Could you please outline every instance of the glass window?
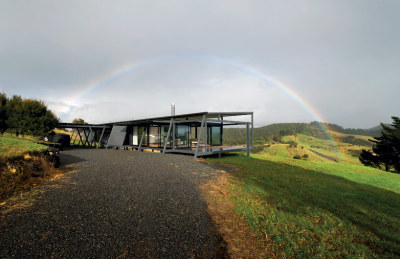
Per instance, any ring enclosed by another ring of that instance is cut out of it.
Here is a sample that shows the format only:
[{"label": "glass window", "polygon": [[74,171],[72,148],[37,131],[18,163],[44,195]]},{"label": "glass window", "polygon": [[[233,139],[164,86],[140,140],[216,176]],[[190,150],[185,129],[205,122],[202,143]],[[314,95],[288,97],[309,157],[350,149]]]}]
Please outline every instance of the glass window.
[{"label": "glass window", "polygon": [[147,146],[148,142],[147,144],[147,137],[148,139],[147,132],[147,128],[143,127],[145,126],[140,126],[142,127],[139,127],[138,132],[138,139],[139,143],[142,137],[143,132],[144,134],[142,145],[143,146]]},{"label": "glass window", "polygon": [[135,125],[132,129],[132,145],[136,145],[140,144],[138,142],[138,127],[136,126]]},{"label": "glass window", "polygon": [[177,133],[176,131],[177,138],[176,136],[176,145],[179,146],[189,146],[189,126],[185,125],[178,125],[176,129]]},{"label": "glass window", "polygon": [[149,129],[149,146],[152,147],[159,147],[160,139],[159,132],[159,128],[156,126],[150,126]]},{"label": "glass window", "polygon": [[211,129],[211,145],[221,145],[221,127],[219,126],[212,126]]},{"label": "glass window", "polygon": [[[168,133],[169,125],[165,125],[161,126],[161,146],[163,147]],[[167,147],[171,148],[172,138],[172,128],[171,131],[168,143],[167,142]]]}]

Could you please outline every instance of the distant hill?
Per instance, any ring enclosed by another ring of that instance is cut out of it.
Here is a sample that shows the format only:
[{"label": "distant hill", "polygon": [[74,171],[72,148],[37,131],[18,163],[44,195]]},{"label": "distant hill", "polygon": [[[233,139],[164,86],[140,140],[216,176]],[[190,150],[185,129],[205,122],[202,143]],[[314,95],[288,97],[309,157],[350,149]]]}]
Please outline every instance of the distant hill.
[{"label": "distant hill", "polygon": [[[272,141],[279,141],[284,136],[300,134],[308,135],[320,139],[327,139],[328,136],[323,128],[333,131],[345,134],[356,135],[369,136],[371,137],[380,136],[382,130],[381,125],[370,129],[354,129],[344,128],[336,124],[322,123],[314,121],[310,123],[278,123],[256,128],[254,128],[254,134],[255,144],[262,144]],[[224,144],[237,145],[246,143],[246,128],[224,128]]]},{"label": "distant hill", "polygon": [[325,127],[329,129],[330,130],[335,131],[341,133],[357,135],[361,135],[365,136],[376,137],[381,135],[382,129],[381,125],[368,129],[362,129],[346,128],[346,129],[340,126],[335,124],[323,123]]}]

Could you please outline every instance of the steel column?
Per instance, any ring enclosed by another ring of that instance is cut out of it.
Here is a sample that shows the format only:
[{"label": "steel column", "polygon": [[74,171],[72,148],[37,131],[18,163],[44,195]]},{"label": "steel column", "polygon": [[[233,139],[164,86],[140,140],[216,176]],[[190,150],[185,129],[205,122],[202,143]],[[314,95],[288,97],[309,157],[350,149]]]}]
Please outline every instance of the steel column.
[{"label": "steel column", "polygon": [[75,144],[75,141],[78,136],[78,130],[76,128],[75,130],[77,134],[76,133],[75,137],[73,141],[73,144]]},{"label": "steel column", "polygon": [[163,150],[163,154],[165,154],[166,149],[167,145],[171,130],[173,123],[173,119],[171,119],[170,124],[168,130],[168,131],[164,144]]},{"label": "steel column", "polygon": [[198,151],[201,139],[203,129],[205,122],[206,117],[207,116],[203,115],[202,122],[201,121],[200,131],[198,137],[198,139],[195,152],[194,158],[196,159],[198,154]]},{"label": "steel column", "polygon": [[101,133],[98,145],[97,144],[97,149],[100,147],[103,136],[105,131],[105,127],[103,127],[102,133]]},{"label": "steel column", "polygon": [[254,115],[255,114],[251,113],[251,147],[255,148],[254,147],[254,136],[253,132],[254,126]]},{"label": "steel column", "polygon": [[[75,133],[73,129],[72,132],[70,139],[70,145],[71,143],[71,142],[74,136],[74,132]],[[74,143],[73,141],[72,143]]]},{"label": "steel column", "polygon": [[78,134],[80,139],[78,143],[78,147],[81,142],[83,147],[84,146],[84,142],[83,142],[81,134],[79,130],[80,129],[76,129],[78,130]]},{"label": "steel column", "polygon": [[175,140],[176,132],[176,125],[174,120],[173,118],[171,119],[173,124],[172,125],[173,132],[172,143],[172,149],[175,150],[175,144],[176,138]]},{"label": "steel column", "polygon": [[247,156],[250,156],[250,145],[249,147],[250,143],[249,128],[249,123],[246,123],[246,150]]},{"label": "steel column", "polygon": [[[92,142],[91,143],[88,139],[89,146],[92,147],[94,144],[95,140],[94,137]],[[92,132],[93,132],[91,127],[89,127],[89,131],[90,129],[89,134],[89,139],[91,136]]]},{"label": "steel column", "polygon": [[147,127],[145,126],[142,134],[138,149],[138,151],[141,151],[141,148],[145,133],[147,129]]},{"label": "steel column", "polygon": [[205,121],[205,130],[204,143],[205,153],[207,150],[208,135],[207,121]]},{"label": "steel column", "polygon": [[90,143],[88,142],[88,138],[85,128],[83,129],[85,136],[85,140],[84,147],[86,147],[86,142],[90,148]]},{"label": "steel column", "polygon": [[223,124],[224,126],[223,122],[224,124],[223,120],[223,116],[221,116],[221,146],[225,145],[224,144],[223,133]]}]

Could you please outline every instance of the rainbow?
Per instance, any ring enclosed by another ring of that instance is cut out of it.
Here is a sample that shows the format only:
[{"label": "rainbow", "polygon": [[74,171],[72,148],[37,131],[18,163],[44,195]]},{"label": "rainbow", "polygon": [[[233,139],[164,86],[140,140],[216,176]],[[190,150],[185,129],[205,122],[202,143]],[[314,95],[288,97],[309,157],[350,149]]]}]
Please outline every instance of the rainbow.
[{"label": "rainbow", "polygon": [[[316,122],[324,122],[323,118],[316,109],[297,93],[286,85],[278,80],[252,67],[233,60],[220,58],[219,57],[203,55],[180,55],[178,56],[169,56],[146,60],[147,61],[142,62],[127,64],[107,72],[92,80],[85,84],[79,94],[69,104],[63,111],[59,112],[58,117],[61,119],[71,111],[72,107],[78,105],[81,101],[90,96],[91,93],[134,72],[148,68],[154,65],[164,64],[180,61],[193,61],[217,64],[233,68],[257,78],[279,89],[301,106]],[[333,140],[327,129],[323,124],[319,123],[319,125],[325,136],[329,140],[337,147],[336,143]]]}]

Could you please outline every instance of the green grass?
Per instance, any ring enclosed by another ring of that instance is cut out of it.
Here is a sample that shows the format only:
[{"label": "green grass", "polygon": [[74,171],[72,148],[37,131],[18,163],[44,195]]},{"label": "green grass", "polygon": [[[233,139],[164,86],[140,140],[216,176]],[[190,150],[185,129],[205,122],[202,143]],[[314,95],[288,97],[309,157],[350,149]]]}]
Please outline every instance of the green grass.
[{"label": "green grass", "polygon": [[[308,150],[313,150],[322,154],[341,163],[351,164],[356,165],[362,165],[357,157],[352,156],[352,150],[370,149],[370,146],[364,146],[354,145],[347,143],[340,142],[340,138],[346,136],[350,136],[350,135],[332,132],[331,134],[334,140],[327,140],[321,139],[306,135],[300,134],[293,136],[285,136],[281,139],[286,142],[291,140],[298,143],[298,149],[303,146],[304,153],[308,154],[310,158],[307,160],[314,161],[322,161],[329,162],[329,160],[318,155]],[[369,137],[361,136],[356,135],[357,139],[364,139]]]},{"label": "green grass", "polygon": [[48,147],[44,145],[37,144],[29,140],[25,139],[6,137],[2,136],[1,138],[0,136],[0,158],[5,158],[12,157],[24,154],[24,153],[34,151],[42,151],[44,150]]},{"label": "green grass", "polygon": [[235,165],[242,168],[241,172],[233,175],[233,183],[229,189],[232,198],[236,206],[236,212],[245,217],[249,225],[258,233],[260,238],[273,245],[269,248],[279,256],[322,257],[399,257],[400,229],[400,176],[361,166],[347,165],[335,163],[314,163],[307,161],[289,159],[282,157],[272,158],[264,155],[256,155],[249,157],[238,155],[209,160]]},{"label": "green grass", "polygon": [[338,176],[357,183],[366,184],[391,191],[396,192],[400,194],[400,174],[389,173],[384,171],[373,168],[360,165],[354,165],[342,163],[328,162],[319,162],[303,160],[289,159],[278,156],[269,156],[261,154],[253,154],[252,157],[258,159],[300,167],[307,170],[311,170],[331,175]]}]

